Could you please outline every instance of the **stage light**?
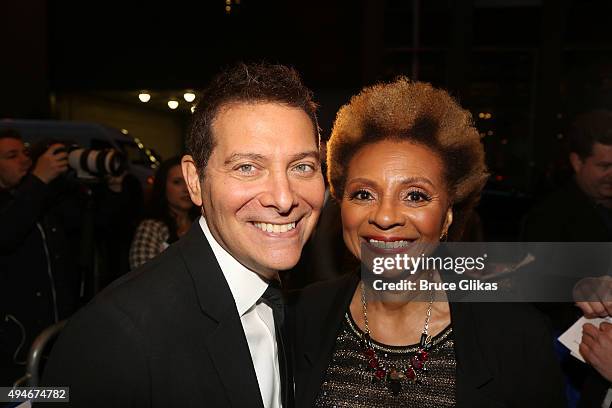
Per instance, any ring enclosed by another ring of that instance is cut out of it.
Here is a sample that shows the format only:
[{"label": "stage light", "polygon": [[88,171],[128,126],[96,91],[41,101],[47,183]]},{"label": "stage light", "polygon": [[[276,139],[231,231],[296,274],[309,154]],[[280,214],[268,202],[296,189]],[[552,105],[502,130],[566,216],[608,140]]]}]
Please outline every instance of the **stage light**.
[{"label": "stage light", "polygon": [[121,133],[125,135],[129,134],[128,133],[128,130],[126,129],[121,129]]},{"label": "stage light", "polygon": [[177,109],[179,105],[179,102],[176,100],[169,100],[167,103],[168,107],[173,110]]},{"label": "stage light", "polygon": [[143,91],[139,93],[138,97],[141,102],[146,103],[151,99],[151,95],[148,93]]}]

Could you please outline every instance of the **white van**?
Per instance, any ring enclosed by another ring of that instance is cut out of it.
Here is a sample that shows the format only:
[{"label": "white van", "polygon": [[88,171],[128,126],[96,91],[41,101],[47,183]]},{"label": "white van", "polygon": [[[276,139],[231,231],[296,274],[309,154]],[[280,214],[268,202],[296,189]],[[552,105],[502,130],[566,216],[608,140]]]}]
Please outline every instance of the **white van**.
[{"label": "white van", "polygon": [[32,144],[44,139],[52,139],[64,141],[70,141],[82,147],[99,150],[112,148],[121,151],[128,160],[128,171],[139,179],[145,189],[147,184],[151,182],[155,169],[160,164],[161,159],[153,150],[146,148],[138,138],[131,137],[127,132],[95,123],[48,120],[34,120],[0,119],[0,130],[13,129],[20,133],[25,143]]}]

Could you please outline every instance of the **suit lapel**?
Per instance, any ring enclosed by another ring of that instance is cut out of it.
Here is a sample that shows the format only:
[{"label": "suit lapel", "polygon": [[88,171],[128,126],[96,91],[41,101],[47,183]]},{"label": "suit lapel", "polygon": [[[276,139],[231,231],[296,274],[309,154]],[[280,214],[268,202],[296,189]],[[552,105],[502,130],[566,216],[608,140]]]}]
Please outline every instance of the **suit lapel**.
[{"label": "suit lapel", "polygon": [[205,315],[217,323],[216,329],[207,335],[206,345],[220,380],[223,384],[225,393],[232,407],[259,407],[263,408],[263,404],[256,375],[247,342],[231,291],[216,260],[214,254],[199,225],[196,220],[184,238],[179,241],[179,248],[187,268],[192,278],[200,308]]},{"label": "suit lapel", "polygon": [[355,274],[349,274],[341,281],[337,295],[333,297],[332,305],[327,309],[330,313],[319,315],[314,315],[305,311],[308,315],[298,315],[298,326],[303,328],[296,333],[300,337],[295,341],[303,341],[303,354],[297,357],[302,361],[297,363],[306,368],[299,370],[303,377],[295,379],[303,385],[296,395],[298,406],[308,407],[313,406],[320,389],[322,381],[333,353],[338,332],[359,280],[359,276]]}]

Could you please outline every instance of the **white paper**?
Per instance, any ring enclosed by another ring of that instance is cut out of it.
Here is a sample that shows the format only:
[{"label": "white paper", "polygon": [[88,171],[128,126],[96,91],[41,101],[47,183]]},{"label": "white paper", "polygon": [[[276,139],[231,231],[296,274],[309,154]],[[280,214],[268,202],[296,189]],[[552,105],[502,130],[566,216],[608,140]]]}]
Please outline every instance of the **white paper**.
[{"label": "white paper", "polygon": [[557,339],[571,351],[571,355],[584,362],[586,362],[578,350],[582,339],[582,329],[585,323],[589,323],[599,328],[600,322],[605,322],[612,323],[612,317],[609,316],[605,318],[593,318],[591,319],[582,317],[577,321],[565,332]]}]

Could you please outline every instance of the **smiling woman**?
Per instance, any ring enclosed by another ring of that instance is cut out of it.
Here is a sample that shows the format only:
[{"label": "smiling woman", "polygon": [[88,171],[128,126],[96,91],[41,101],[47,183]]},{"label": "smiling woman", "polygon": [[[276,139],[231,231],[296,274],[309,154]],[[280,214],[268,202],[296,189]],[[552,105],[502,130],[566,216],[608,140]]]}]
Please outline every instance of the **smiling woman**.
[{"label": "smiling woman", "polygon": [[[297,351],[296,394],[298,406],[405,407],[483,407],[498,406],[519,407],[562,406],[562,382],[542,320],[533,309],[520,305],[450,303],[424,288],[425,301],[385,296],[382,292],[372,290],[353,273],[338,280],[315,285],[304,290],[297,303]],[[366,88],[339,111],[328,146],[328,176],[333,196],[340,204],[344,242],[355,258],[363,261],[368,255],[361,252],[391,254],[446,239],[457,240],[479,197],[487,176],[483,148],[469,112],[461,108],[445,91],[401,78],[394,82]],[[434,282],[441,282],[439,272],[434,268],[416,273]]]}]

